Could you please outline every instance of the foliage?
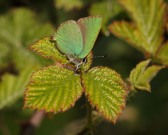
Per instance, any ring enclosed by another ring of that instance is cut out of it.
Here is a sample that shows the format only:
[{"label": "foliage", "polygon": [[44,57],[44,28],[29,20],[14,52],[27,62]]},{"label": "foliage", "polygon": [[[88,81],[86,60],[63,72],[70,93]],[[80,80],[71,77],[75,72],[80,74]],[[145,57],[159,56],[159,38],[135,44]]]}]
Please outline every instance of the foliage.
[{"label": "foliage", "polygon": [[10,74],[7,74],[3,75],[0,87],[0,109],[1,109],[6,106],[8,106],[12,103],[13,103],[20,97],[21,97],[25,88],[25,86],[28,81],[30,76],[29,76],[32,72],[33,71],[33,67],[32,66],[28,66],[23,70],[22,71],[19,76],[14,75]]},{"label": "foliage", "polygon": [[63,8],[68,11],[74,9],[74,8],[78,9],[82,8],[83,4],[83,1],[81,0],[63,0],[65,1],[59,0],[55,0],[55,4],[58,9]]},{"label": "foliage", "polygon": [[[96,106],[97,110],[106,118],[111,121],[115,122],[125,105],[126,91],[125,84],[117,73],[111,69],[102,67],[93,68],[87,72],[85,67],[81,68],[82,69],[81,74],[76,74],[72,68],[72,70],[66,69],[67,65],[64,67],[60,67],[56,65],[54,66],[49,66],[34,72],[27,86],[27,89],[25,93],[25,104],[24,104],[26,108],[31,108],[40,110],[44,110],[48,112],[60,112],[64,111],[73,106],[75,102],[81,95],[84,91],[87,96],[89,101],[90,101],[91,105]],[[43,53],[38,52],[46,52],[46,57],[55,58],[55,60],[61,61],[65,60],[64,59],[63,55],[61,60],[60,54],[57,50],[56,46],[52,45],[52,41],[48,40],[47,39],[47,43],[45,38],[30,46],[36,52],[43,55]],[[87,62],[91,61],[91,57],[89,55],[87,58]],[[50,54],[49,51],[44,50],[52,50]],[[89,66],[91,64],[85,64]]]},{"label": "foliage", "polygon": [[82,92],[82,88],[80,84],[80,77],[77,75],[75,76],[73,71],[71,71],[67,69],[56,66],[49,66],[34,72],[29,83],[27,87],[27,90],[25,94],[25,107],[30,107],[35,109],[36,108],[40,110],[44,110],[47,112],[57,112],[64,111],[68,109],[72,106],[73,106],[76,100],[81,96]]},{"label": "foliage", "polygon": [[48,37],[45,37],[45,38],[38,41],[32,45],[30,46],[30,50],[31,49],[38,54],[44,57],[45,58],[52,59],[54,61],[56,60],[63,63],[67,63],[68,62],[65,56],[64,56],[56,49],[55,48],[55,43],[50,41],[52,40]]},{"label": "foliage", "polygon": [[132,85],[132,89],[137,89],[135,88],[142,90],[150,91],[151,89],[150,85],[149,83],[158,72],[161,68],[164,68],[161,66],[153,65],[147,68],[148,64],[149,64],[150,60],[145,60],[147,61],[140,62],[136,67],[136,68],[131,71],[130,76],[130,81]]},{"label": "foliage", "polygon": [[[17,135],[31,122],[35,111],[28,109],[23,109],[23,95],[26,83],[27,85],[25,95],[27,107],[33,106],[34,109],[62,112],[73,106],[73,108],[63,113],[59,113],[55,115],[48,113],[39,124],[35,134],[40,135],[52,135],[57,134],[64,135],[75,134],[73,135],[88,134],[93,129],[96,135],[106,134],[107,135],[115,134],[119,135],[142,134],[167,134],[167,123],[168,119],[167,110],[167,102],[168,94],[167,90],[168,86],[167,77],[168,72],[167,68],[168,62],[168,27],[167,8],[168,0],[96,0],[92,1],[86,0],[43,0],[0,0],[0,98],[0,135]],[[57,50],[55,42],[51,42],[52,36],[56,27],[66,20],[74,20],[91,15],[101,15],[103,18],[101,33],[98,37],[92,52],[87,57],[87,62],[81,68],[82,73],[74,71],[74,65],[70,63],[64,55]],[[107,119],[114,123],[117,119],[122,110],[122,114],[115,126],[101,118],[99,113]],[[86,112],[88,105],[87,99],[94,109]],[[46,98],[53,97],[52,92],[57,96],[51,101]],[[60,99],[62,93],[68,104]],[[128,78],[128,81],[123,81],[118,73],[122,74],[122,78]],[[53,88],[61,88],[57,91],[52,91]],[[108,56],[104,58],[97,58],[97,56]],[[32,97],[32,92],[39,98]],[[52,102],[59,102],[56,107]],[[76,82],[78,89],[73,87]],[[130,96],[139,90],[135,96]],[[47,88],[39,90],[40,87]],[[41,56],[36,55],[32,50]],[[142,61],[145,55],[146,60]],[[115,35],[113,37],[109,32]],[[57,85],[58,81],[62,83]],[[39,100],[43,101],[41,105]],[[29,97],[28,90],[31,94]],[[37,87],[37,83],[41,85]],[[125,108],[125,100],[127,102]],[[55,110],[51,110],[52,106]],[[151,93],[143,92],[150,91]],[[157,74],[156,78],[153,77]],[[66,89],[71,86],[72,88]]]},{"label": "foliage", "polygon": [[87,95],[89,102],[90,100],[91,105],[96,107],[99,112],[106,118],[114,122],[115,123],[121,112],[121,111],[125,106],[125,100],[126,96],[125,85],[124,83],[118,74],[114,71],[108,68],[102,67],[95,67],[88,71],[88,73],[84,74],[83,75],[83,83],[85,90],[85,94]]},{"label": "foliage", "polygon": [[96,2],[98,3],[93,3],[89,11],[90,15],[96,15],[98,14],[102,16],[103,18],[102,28],[103,32],[107,35],[109,35],[109,32],[107,26],[109,22],[110,18],[111,19],[118,14],[123,11],[120,5],[114,1],[112,0],[111,1],[107,0],[108,1]]},{"label": "foliage", "polygon": [[52,27],[49,25],[44,25],[39,22],[33,18],[35,17],[31,11],[24,9],[18,9],[11,12],[10,12],[6,15],[0,17],[0,41],[1,39],[0,48],[3,49],[3,50],[0,56],[0,67],[3,69],[10,67],[9,68],[13,68],[12,65],[14,66],[16,74],[4,73],[4,76],[2,76],[2,80],[0,83],[0,96],[1,94],[0,103],[1,109],[7,105],[11,104],[12,103],[22,96],[24,90],[24,86],[25,86],[32,71],[42,64],[40,61],[40,58],[35,57],[27,48],[28,43],[32,42],[43,35],[47,33],[49,34],[52,30]]},{"label": "foliage", "polygon": [[[122,0],[118,0],[119,3],[128,11],[133,22],[129,23],[125,21],[117,22],[117,21],[110,25],[109,28],[111,32],[115,35],[128,42],[134,47],[143,52],[147,58],[152,58],[156,60],[159,59],[162,64],[167,64],[167,55],[168,53],[164,53],[160,48],[162,46],[163,40],[163,32],[164,21],[165,5],[162,0],[151,1],[143,0],[135,0],[137,1],[131,0],[125,0],[127,1]],[[164,51],[166,51],[165,48]]]},{"label": "foliage", "polygon": [[157,55],[157,59],[163,63],[166,63],[164,64],[168,65],[168,42],[166,43],[161,46],[159,51]]}]

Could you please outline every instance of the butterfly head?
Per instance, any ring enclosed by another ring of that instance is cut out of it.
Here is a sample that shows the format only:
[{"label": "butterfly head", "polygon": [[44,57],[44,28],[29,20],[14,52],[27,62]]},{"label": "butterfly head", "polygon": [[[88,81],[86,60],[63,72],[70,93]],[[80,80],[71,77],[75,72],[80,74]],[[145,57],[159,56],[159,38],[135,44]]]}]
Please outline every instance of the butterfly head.
[{"label": "butterfly head", "polygon": [[67,55],[67,57],[70,63],[74,64],[76,69],[75,70],[81,69],[80,68],[81,66],[87,62],[87,58],[86,57],[84,58],[78,58],[77,56],[71,55]]}]

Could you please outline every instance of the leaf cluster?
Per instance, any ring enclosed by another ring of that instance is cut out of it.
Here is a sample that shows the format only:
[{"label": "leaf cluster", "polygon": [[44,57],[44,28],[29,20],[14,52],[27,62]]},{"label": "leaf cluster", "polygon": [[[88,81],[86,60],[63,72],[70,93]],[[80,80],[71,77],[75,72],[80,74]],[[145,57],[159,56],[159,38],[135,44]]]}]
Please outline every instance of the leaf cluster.
[{"label": "leaf cluster", "polygon": [[0,58],[0,71],[1,75],[0,90],[0,109],[13,103],[23,95],[24,88],[29,79],[30,76],[33,71],[38,67],[43,66],[45,62],[44,58],[43,60],[39,57],[35,56],[32,52],[29,51],[28,46],[29,43],[34,41],[43,36],[47,33],[49,34],[53,31],[51,25],[47,24],[44,25],[36,19],[32,11],[22,8],[18,9],[16,9],[4,15],[0,15],[0,41],[1,39],[0,46],[0,51],[1,49]]},{"label": "leaf cluster", "polygon": [[166,65],[168,64],[168,48],[167,39],[164,39],[164,33],[168,31],[167,30],[163,28],[166,27],[167,23],[167,19],[166,10],[167,5],[161,0],[150,1],[144,0],[118,0],[118,4],[119,2],[126,10],[129,14],[132,21],[131,22],[123,21],[116,21],[109,26],[109,29],[113,34],[127,42],[134,47],[140,51],[144,54],[146,58],[150,58],[154,61],[156,61],[161,64]]},{"label": "leaf cluster", "polygon": [[48,38],[44,38],[33,44],[30,48],[37,53],[47,58],[53,59],[58,62],[56,65],[45,67],[34,72],[31,77],[30,81],[27,85],[24,98],[25,98],[25,102],[24,107],[26,108],[30,108],[34,109],[43,110],[47,112],[61,112],[71,108],[82,94],[84,92],[89,101],[92,106],[96,108],[98,112],[102,114],[105,118],[113,122],[115,122],[121,112],[125,106],[125,102],[127,93],[126,89],[125,84],[118,73],[113,70],[109,68],[103,67],[95,67],[90,69],[92,59],[92,55],[90,53],[87,57],[87,63],[82,66],[80,72],[76,73],[74,64],[69,63],[65,63],[68,62],[65,56],[58,51],[56,47],[56,43],[51,41],[49,37]]}]

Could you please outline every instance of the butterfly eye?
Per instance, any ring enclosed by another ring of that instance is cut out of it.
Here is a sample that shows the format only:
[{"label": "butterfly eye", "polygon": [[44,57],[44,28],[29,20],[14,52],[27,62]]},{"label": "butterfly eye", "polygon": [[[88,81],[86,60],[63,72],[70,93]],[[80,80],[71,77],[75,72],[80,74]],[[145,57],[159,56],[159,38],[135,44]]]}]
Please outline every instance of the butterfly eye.
[{"label": "butterfly eye", "polygon": [[83,58],[82,61],[82,63],[86,63],[87,62],[87,58]]},{"label": "butterfly eye", "polygon": [[53,37],[56,35],[51,35],[50,37],[50,41],[53,42],[55,42],[57,40]]}]

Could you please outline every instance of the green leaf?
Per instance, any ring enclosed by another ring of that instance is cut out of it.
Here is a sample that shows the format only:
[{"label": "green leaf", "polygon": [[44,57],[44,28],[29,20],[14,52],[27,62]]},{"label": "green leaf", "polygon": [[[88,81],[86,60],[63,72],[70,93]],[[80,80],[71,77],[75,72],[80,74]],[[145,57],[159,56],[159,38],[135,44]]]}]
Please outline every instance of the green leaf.
[{"label": "green leaf", "polygon": [[118,74],[114,71],[108,68],[104,67],[95,67],[88,71],[88,73],[84,74],[83,75],[83,85],[85,89],[85,93],[88,97],[89,102],[90,100],[91,105],[96,107],[99,113],[100,113],[107,119],[115,123],[122,111],[125,106],[125,102],[127,94],[127,92],[125,86],[125,85],[119,74]]},{"label": "green leaf", "polygon": [[6,106],[8,106],[14,103],[17,99],[21,97],[25,88],[25,86],[28,82],[30,75],[33,71],[34,69],[33,67],[29,65],[30,66],[25,66],[24,70],[22,71],[21,72],[18,76],[9,74],[5,74],[2,78],[1,82],[0,83],[0,109],[1,109]]},{"label": "green leaf", "polygon": [[86,63],[83,64],[81,68],[83,70],[81,71],[86,71],[91,67],[93,56],[92,52],[90,52],[88,56],[86,58]]},{"label": "green leaf", "polygon": [[112,19],[115,15],[119,14],[122,10],[121,6],[113,0],[108,1],[110,0],[106,1],[98,2],[93,3],[91,7],[90,6],[89,14],[92,15],[99,15],[103,17],[102,28],[103,32],[108,35],[109,35],[109,32],[107,28],[107,24],[108,24],[110,19]]},{"label": "green leaf", "polygon": [[16,47],[25,46],[29,45],[29,44],[38,39],[41,38],[46,35],[52,34],[54,31],[54,30],[50,24],[46,24],[42,23],[36,19],[37,17],[32,11],[24,8],[19,8],[9,12],[6,14],[0,16],[0,30],[1,28],[0,34],[0,38],[3,42],[4,41],[10,45],[10,47],[12,46]]},{"label": "green leaf", "polygon": [[[27,9],[22,8],[18,8],[9,12],[6,14],[0,16],[0,30],[1,28],[0,34],[0,38],[1,42],[0,43],[1,44],[0,46],[5,46],[5,48],[8,48],[8,52],[6,56],[8,59],[7,63],[14,62],[13,64],[15,64],[18,69],[19,70],[23,68],[25,64],[25,62],[31,64],[33,60],[36,65],[37,63],[40,64],[41,60],[39,63],[39,58],[31,53],[27,48],[28,45],[34,42],[38,39],[46,35],[52,34],[54,31],[51,25],[42,23],[37,20],[35,14],[31,11]],[[19,57],[15,57],[16,53]],[[31,60],[27,60],[31,58]],[[5,51],[4,49],[3,52]],[[26,58],[26,62],[25,60]]]},{"label": "green leaf", "polygon": [[137,84],[136,83],[140,75],[143,73],[150,62],[150,60],[145,60],[147,61],[140,62],[136,67],[136,68],[131,71],[130,75],[130,79],[133,84]]},{"label": "green leaf", "polygon": [[[155,54],[162,41],[163,29],[163,18],[165,9],[165,5],[164,5],[162,0],[153,0],[155,1],[149,0],[118,0],[118,1],[130,14],[134,22],[136,27],[134,32],[132,33],[138,33],[132,37],[125,37],[128,38],[127,41],[132,41],[130,42],[135,44],[133,45],[137,48],[139,48],[139,45],[147,52],[153,55]],[[118,36],[119,34],[120,38],[124,39],[126,38],[122,36],[127,34],[129,33],[120,33],[116,34],[113,29],[111,32],[117,36]],[[122,32],[126,31],[121,29],[126,28],[120,25],[120,23],[118,23],[118,28],[119,26],[121,30],[120,31]],[[141,44],[139,44],[140,42],[135,43],[134,38],[139,38],[139,41],[141,41]],[[115,22],[115,26],[116,24],[118,22]],[[110,27],[113,27],[113,23],[112,26]],[[132,35],[131,32],[130,35]]]},{"label": "green leaf", "polygon": [[62,63],[67,63],[68,61],[64,55],[60,53],[56,47],[55,43],[56,44],[57,43],[52,42],[49,37],[46,37],[38,41],[37,42],[30,46],[30,49],[37,53],[38,54],[46,58],[51,59],[55,61],[58,61]]},{"label": "green leaf", "polygon": [[58,9],[62,8],[67,11],[74,9],[78,9],[82,8],[84,4],[82,0],[55,0],[55,4]]},{"label": "green leaf", "polygon": [[136,68],[132,70],[130,74],[130,80],[132,87],[132,89],[136,89],[150,91],[151,89],[150,82],[154,77],[163,67],[164,66],[161,66],[153,65],[147,68],[148,64],[149,64],[150,60],[146,60],[146,61],[141,62],[135,67]]},{"label": "green leaf", "polygon": [[0,51],[1,49],[0,58],[0,69],[5,68],[7,66],[8,62],[9,55],[8,57],[8,55],[10,51],[10,49],[6,44],[1,42],[0,45]]},{"label": "green leaf", "polygon": [[139,33],[136,29],[136,26],[132,23],[128,23],[123,21],[119,22],[115,21],[117,22],[115,22],[111,25],[109,26],[109,30],[118,37],[126,41],[131,45],[136,48],[144,52],[147,51],[140,45],[142,45],[142,41],[141,41]]},{"label": "green leaf", "polygon": [[157,57],[163,64],[168,65],[168,42],[166,43],[165,44],[161,46],[161,48],[158,53],[157,56]]},{"label": "green leaf", "polygon": [[[0,96],[2,96],[0,100],[1,108],[7,105],[11,103],[9,102],[13,102],[22,96],[25,84],[28,82],[28,78],[31,73],[34,69],[34,67],[38,67],[43,64],[42,63],[40,58],[34,55],[28,50],[27,46],[39,38],[40,38],[47,34],[47,35],[53,33],[53,29],[51,25],[49,24],[39,22],[39,21],[35,15],[32,11],[25,8],[18,8],[12,10],[8,12],[5,13],[7,14],[0,15],[0,48],[1,51],[0,56],[0,68],[8,68],[9,65],[12,70],[17,70],[18,74],[17,76],[9,74],[4,73],[5,71],[3,72],[4,76],[1,76],[2,80],[0,84]],[[44,63],[49,62],[43,59]],[[15,66],[10,66],[10,65],[14,65]]]},{"label": "green leaf", "polygon": [[41,110],[45,110],[47,112],[57,112],[64,111],[70,108],[74,105],[76,101],[81,95],[83,91],[80,80],[80,76],[79,75],[75,75],[74,72],[67,69],[56,66],[50,66],[41,69],[33,73],[33,74],[29,83],[28,83],[24,98],[25,100],[24,106],[25,108],[29,108]]}]

